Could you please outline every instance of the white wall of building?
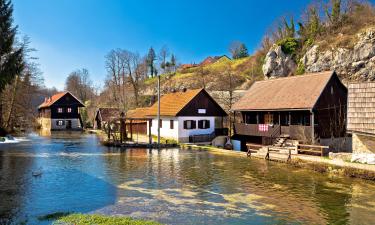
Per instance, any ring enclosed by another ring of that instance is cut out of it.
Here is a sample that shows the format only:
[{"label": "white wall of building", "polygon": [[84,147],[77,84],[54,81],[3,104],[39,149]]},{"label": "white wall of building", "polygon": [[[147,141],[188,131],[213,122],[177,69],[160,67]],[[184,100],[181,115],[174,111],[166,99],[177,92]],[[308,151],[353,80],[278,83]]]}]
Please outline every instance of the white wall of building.
[{"label": "white wall of building", "polygon": [[[210,134],[214,132],[215,130],[215,117],[211,117],[203,116],[201,117],[161,117],[162,121],[162,126],[160,129],[160,133],[161,137],[167,138],[174,139],[178,141],[187,142],[190,135],[195,135]],[[196,122],[196,128],[194,129],[184,129],[184,121],[187,120],[195,120]],[[210,122],[210,127],[207,129],[199,129],[198,126],[198,121],[200,120],[209,120]],[[158,122],[156,118],[155,117],[152,121],[151,134],[156,136],[157,134],[157,122]],[[174,120],[174,129],[170,129],[170,120]]]},{"label": "white wall of building", "polygon": [[[160,136],[166,138],[178,140],[178,126],[179,128],[178,119],[175,117],[161,117],[162,123],[162,125],[160,129]],[[155,117],[152,121],[151,133],[152,135],[156,135],[158,134],[157,129],[158,125],[158,121]],[[174,123],[173,129],[170,129],[170,121],[173,120],[173,125]]]}]

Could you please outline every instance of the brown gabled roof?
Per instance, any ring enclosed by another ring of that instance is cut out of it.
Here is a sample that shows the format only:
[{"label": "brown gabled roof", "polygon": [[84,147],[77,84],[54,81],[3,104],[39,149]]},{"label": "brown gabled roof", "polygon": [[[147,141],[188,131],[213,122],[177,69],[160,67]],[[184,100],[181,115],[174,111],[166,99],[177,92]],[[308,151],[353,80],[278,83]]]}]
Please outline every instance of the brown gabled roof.
[{"label": "brown gabled roof", "polygon": [[[195,89],[193,90],[188,90],[184,92],[180,92],[170,93],[165,95],[161,97],[160,102],[160,115],[163,116],[176,116],[193,98],[204,89]],[[158,105],[157,101],[155,104],[150,107],[148,112],[148,116],[153,116],[157,115]]]},{"label": "brown gabled roof", "polygon": [[129,110],[126,114],[126,118],[133,119],[142,119],[147,118],[148,113],[150,108],[149,107],[146,107],[142,108],[138,108],[131,110]]},{"label": "brown gabled roof", "polygon": [[69,94],[75,98],[81,105],[83,108],[84,104],[81,101],[72,94],[70,92],[66,91],[65,92],[61,92],[54,95],[48,98],[45,98],[44,102],[38,107],[39,109],[49,107],[52,105],[61,98],[67,94]]},{"label": "brown gabled roof", "polygon": [[120,118],[121,110],[122,109],[116,108],[99,108],[97,112],[99,114],[102,121],[109,121],[118,118]]},{"label": "brown gabled roof", "polygon": [[232,108],[233,111],[279,110],[282,109],[312,109],[326,86],[330,79],[335,73],[331,71],[325,71],[327,72],[316,73],[289,77],[255,82],[244,95]]}]

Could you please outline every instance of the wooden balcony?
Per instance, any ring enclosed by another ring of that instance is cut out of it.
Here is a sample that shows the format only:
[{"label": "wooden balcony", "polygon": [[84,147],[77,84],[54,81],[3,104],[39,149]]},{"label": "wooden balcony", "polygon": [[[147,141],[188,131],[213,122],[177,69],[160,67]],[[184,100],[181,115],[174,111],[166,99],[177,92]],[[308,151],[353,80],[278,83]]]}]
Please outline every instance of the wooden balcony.
[{"label": "wooden balcony", "polygon": [[286,126],[274,125],[268,127],[268,131],[260,131],[259,129],[259,125],[257,124],[234,123],[234,130],[235,134],[250,136],[273,137],[278,137],[281,135],[288,135],[293,139],[311,139],[311,126],[293,125]]}]

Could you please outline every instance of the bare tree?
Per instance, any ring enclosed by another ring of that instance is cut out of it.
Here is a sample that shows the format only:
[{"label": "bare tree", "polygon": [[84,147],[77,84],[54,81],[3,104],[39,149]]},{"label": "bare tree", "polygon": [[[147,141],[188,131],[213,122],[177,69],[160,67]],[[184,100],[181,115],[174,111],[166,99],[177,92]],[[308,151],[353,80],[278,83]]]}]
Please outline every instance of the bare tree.
[{"label": "bare tree", "polygon": [[160,68],[164,69],[163,70],[164,73],[166,69],[167,59],[168,55],[169,57],[170,52],[167,46],[165,45],[160,49],[159,54],[159,59],[161,63],[160,64]]}]

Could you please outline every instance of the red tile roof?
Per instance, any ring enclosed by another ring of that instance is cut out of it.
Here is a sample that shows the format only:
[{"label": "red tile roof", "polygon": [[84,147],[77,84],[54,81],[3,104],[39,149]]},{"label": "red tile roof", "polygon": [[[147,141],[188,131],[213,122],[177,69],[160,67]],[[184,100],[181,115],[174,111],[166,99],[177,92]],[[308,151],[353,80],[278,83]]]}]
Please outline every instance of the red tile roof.
[{"label": "red tile roof", "polygon": [[75,98],[82,106],[83,108],[84,106],[84,104],[77,98],[72,94],[70,92],[66,91],[65,92],[61,92],[54,95],[48,98],[45,98],[44,102],[38,107],[39,109],[42,108],[50,107],[52,105],[61,98],[67,94],[69,94]]},{"label": "red tile roof", "polygon": [[[203,89],[197,89],[193,90],[188,90],[184,92],[180,92],[170,93],[165,95],[161,97],[160,102],[160,115],[163,116],[176,116],[192,99],[200,93]],[[148,116],[153,116],[157,115],[158,105],[157,101],[156,103],[149,108],[148,112]]]}]

